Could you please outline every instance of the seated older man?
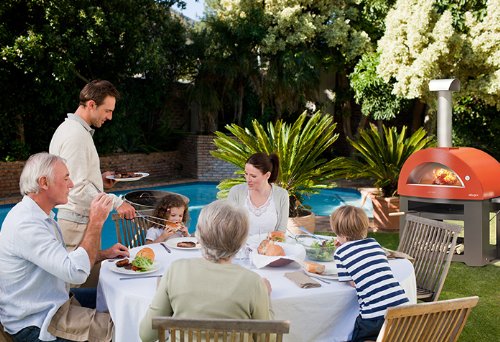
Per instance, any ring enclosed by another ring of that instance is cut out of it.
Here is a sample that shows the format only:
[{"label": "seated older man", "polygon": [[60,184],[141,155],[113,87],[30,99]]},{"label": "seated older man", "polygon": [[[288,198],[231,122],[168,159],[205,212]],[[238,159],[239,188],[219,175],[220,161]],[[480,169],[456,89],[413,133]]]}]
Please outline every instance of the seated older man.
[{"label": "seated older man", "polygon": [[12,208],[4,220],[0,234],[0,320],[6,332],[11,335],[14,341],[62,341],[73,340],[106,341],[112,338],[113,325],[108,313],[96,313],[94,309],[81,307],[75,299],[70,297],[68,289],[70,283],[80,284],[86,281],[92,265],[107,258],[122,257],[129,255],[127,248],[121,244],[117,244],[107,250],[99,251],[99,247],[102,227],[112,207],[112,199],[102,192],[91,203],[90,218],[84,238],[77,249],[67,253],[60,228],[54,218],[53,208],[57,205],[66,203],[69,191],[73,186],[68,170],[62,158],[46,153],[38,153],[28,159],[20,177],[20,191],[24,196],[21,202]]}]

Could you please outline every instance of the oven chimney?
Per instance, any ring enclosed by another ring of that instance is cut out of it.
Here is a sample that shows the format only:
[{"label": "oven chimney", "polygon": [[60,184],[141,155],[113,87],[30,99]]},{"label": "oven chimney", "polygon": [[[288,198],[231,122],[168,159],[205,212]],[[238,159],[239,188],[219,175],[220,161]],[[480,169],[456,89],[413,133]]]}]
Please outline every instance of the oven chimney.
[{"label": "oven chimney", "polygon": [[452,91],[460,91],[460,81],[457,79],[436,79],[429,82],[429,90],[438,92],[437,128],[438,147],[452,147]]}]

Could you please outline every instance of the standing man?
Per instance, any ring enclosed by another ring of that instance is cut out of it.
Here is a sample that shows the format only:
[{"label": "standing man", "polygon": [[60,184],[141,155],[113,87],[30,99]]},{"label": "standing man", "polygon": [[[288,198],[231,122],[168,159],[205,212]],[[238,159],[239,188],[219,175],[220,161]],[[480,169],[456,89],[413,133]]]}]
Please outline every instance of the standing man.
[{"label": "standing man", "polygon": [[[94,132],[91,126],[98,128],[102,126],[106,120],[111,120],[116,102],[120,95],[116,88],[107,80],[94,80],[86,85],[80,92],[79,106],[74,114],[68,114],[66,119],[56,130],[50,143],[49,152],[64,158],[74,183],[74,188],[70,191],[68,202],[58,207],[57,219],[62,231],[64,240],[69,251],[73,250],[81,243],[89,218],[89,210],[92,199],[105,188],[111,188],[115,182],[105,177],[114,174],[108,171],[101,174],[99,157],[92,137]],[[115,195],[111,194],[113,208],[117,210],[118,214],[124,218],[131,219],[135,216],[135,210],[131,205]]]},{"label": "standing man", "polygon": [[55,214],[52,210],[56,205],[65,204],[73,184],[63,158],[43,152],[31,156],[26,163],[20,178],[20,189],[23,199],[9,211],[3,223],[0,233],[0,322],[15,341],[53,341],[57,335],[56,341],[76,340],[107,341],[111,339],[113,324],[108,313],[98,313],[93,309],[81,307],[75,299],[69,296],[68,283],[81,284],[88,278],[92,265],[105,259],[129,256],[128,248],[118,243],[103,252],[99,250],[102,226],[112,207],[112,197],[103,193],[97,194],[90,204],[85,232],[78,248],[70,252],[66,250],[60,229],[54,218]]}]

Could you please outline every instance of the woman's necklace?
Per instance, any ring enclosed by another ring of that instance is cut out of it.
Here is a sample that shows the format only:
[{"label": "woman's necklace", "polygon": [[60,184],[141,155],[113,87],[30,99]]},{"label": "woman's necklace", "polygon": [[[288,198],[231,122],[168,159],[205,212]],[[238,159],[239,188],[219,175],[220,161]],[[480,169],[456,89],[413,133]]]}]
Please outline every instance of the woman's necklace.
[{"label": "woman's necklace", "polygon": [[258,217],[265,213],[271,202],[272,196],[272,188],[271,186],[271,190],[266,201],[262,206],[258,207],[253,204],[250,197],[250,191],[248,191],[247,197],[246,202],[247,200],[247,205],[249,209],[254,215]]}]

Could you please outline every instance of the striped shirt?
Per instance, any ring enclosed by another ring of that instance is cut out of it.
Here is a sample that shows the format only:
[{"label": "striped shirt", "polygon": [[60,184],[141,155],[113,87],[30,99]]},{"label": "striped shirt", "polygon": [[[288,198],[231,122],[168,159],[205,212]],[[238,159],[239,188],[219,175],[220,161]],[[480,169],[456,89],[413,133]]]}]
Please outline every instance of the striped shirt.
[{"label": "striped shirt", "polygon": [[387,308],[409,303],[409,300],[399,282],[395,279],[384,251],[375,239],[371,238],[347,242],[341,246],[337,248],[334,256],[339,276],[339,281],[348,281],[352,280],[355,284],[355,288],[357,293],[361,317],[365,319],[379,318],[384,317]]}]

